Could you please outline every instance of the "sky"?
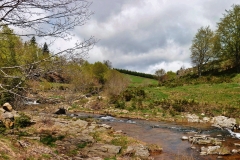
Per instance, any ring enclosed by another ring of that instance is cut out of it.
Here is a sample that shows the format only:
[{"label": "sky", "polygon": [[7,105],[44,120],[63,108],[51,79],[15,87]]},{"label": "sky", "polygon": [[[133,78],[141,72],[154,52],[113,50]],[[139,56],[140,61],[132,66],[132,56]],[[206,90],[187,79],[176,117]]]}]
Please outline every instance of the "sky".
[{"label": "sky", "polygon": [[86,25],[77,28],[72,32],[76,35],[74,39],[86,39],[92,36],[99,40],[93,49],[89,53],[87,60],[91,63],[107,60],[111,61],[114,68],[118,68],[147,73],[154,74],[156,70],[161,69],[175,72],[182,67],[188,68],[192,66],[190,56],[191,53],[189,49],[193,39],[199,28],[209,26],[212,30],[216,30],[217,24],[226,12],[224,11],[231,9],[233,4],[240,4],[239,0],[92,0],[92,4],[90,8],[94,13]]}]

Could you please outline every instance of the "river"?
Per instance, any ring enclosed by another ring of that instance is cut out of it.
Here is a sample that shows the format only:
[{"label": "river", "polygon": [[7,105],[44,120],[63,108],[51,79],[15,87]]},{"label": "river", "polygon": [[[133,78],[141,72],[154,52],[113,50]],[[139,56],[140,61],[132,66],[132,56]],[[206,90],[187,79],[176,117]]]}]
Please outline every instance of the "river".
[{"label": "river", "polygon": [[[120,130],[127,135],[135,138],[147,143],[153,144],[157,144],[163,148],[162,154],[154,156],[155,160],[180,160],[184,159],[189,160],[189,159],[204,160],[213,160],[217,159],[232,160],[240,160],[240,154],[236,154],[225,156],[212,155],[204,156],[200,156],[199,152],[201,146],[194,144],[193,145],[187,141],[180,140],[182,136],[188,136],[192,134],[202,134],[220,138],[224,140],[223,145],[228,147],[230,149],[236,148],[233,143],[240,143],[240,140],[231,136],[227,130],[217,128],[213,127],[208,124],[198,123],[182,123],[160,122],[144,120],[135,119],[115,118],[110,116],[92,115],[88,114],[87,116],[93,117],[99,120],[100,123],[104,123],[110,125],[116,130]],[[86,116],[85,112],[78,115],[81,116]],[[190,148],[194,145],[195,149]]]}]

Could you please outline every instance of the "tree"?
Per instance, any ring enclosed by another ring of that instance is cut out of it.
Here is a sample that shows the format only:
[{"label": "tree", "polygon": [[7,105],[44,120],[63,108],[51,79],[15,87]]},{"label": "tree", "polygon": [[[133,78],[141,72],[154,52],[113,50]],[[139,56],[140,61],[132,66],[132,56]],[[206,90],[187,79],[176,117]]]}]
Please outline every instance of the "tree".
[{"label": "tree", "polygon": [[220,22],[218,23],[217,34],[219,38],[220,48],[221,58],[224,60],[232,60],[235,67],[236,66],[238,70],[239,73],[240,69],[240,5],[233,5],[231,10],[226,10],[226,12]]},{"label": "tree", "polygon": [[104,60],[103,62],[110,70],[112,67],[112,62],[109,60]]},{"label": "tree", "polygon": [[111,70],[108,72],[106,83],[104,87],[105,91],[105,92],[113,98],[116,97],[122,93],[128,86],[130,82],[129,78],[128,78],[121,73],[116,70]]},{"label": "tree", "polygon": [[106,75],[109,69],[106,65],[100,62],[95,62],[92,67],[92,71],[96,79],[97,79],[100,84],[104,84],[106,80]]},{"label": "tree", "polygon": [[[3,34],[16,35],[20,37],[26,36],[31,38],[30,42],[37,42],[35,37],[56,38],[61,38],[65,40],[69,40],[72,36],[71,31],[76,27],[84,25],[88,21],[90,17],[93,13],[89,11],[89,7],[91,3],[85,0],[39,0],[35,1],[29,0],[4,0],[0,2],[0,28],[9,27],[9,28],[13,27],[16,28],[18,32],[2,32],[0,37],[5,35]],[[94,37],[90,37],[90,38],[80,42],[76,42],[74,46],[63,50],[60,50],[52,55],[43,58],[39,58],[38,51],[36,57],[32,58],[35,60],[25,61],[29,64],[24,63],[24,61],[21,61],[20,65],[6,66],[1,65],[0,70],[1,77],[6,78],[12,78],[17,77],[16,79],[21,83],[33,75],[35,70],[36,66],[43,62],[51,60],[53,56],[57,56],[61,54],[69,55],[71,57],[75,56],[80,57],[85,56],[88,52],[94,45],[96,41]],[[14,85],[8,88],[4,87],[5,86],[2,82],[0,85],[1,91],[11,93],[17,95],[12,89],[20,88],[18,85]],[[12,70],[10,69],[18,70],[22,72],[21,77],[14,75],[3,74],[5,70]],[[6,53],[2,52],[0,55],[4,55]],[[30,53],[35,56],[34,52]]]},{"label": "tree", "polygon": [[172,71],[168,71],[166,74],[166,78],[169,80],[175,79],[177,75],[175,75],[177,74]]},{"label": "tree", "polygon": [[160,69],[156,71],[155,74],[155,75],[159,81],[160,82],[162,82],[163,81],[165,77],[164,77],[166,73],[167,72],[163,69]]},{"label": "tree", "polygon": [[191,51],[191,58],[193,65],[195,65],[197,68],[199,77],[201,76],[204,65],[205,64],[213,57],[213,51],[212,53],[213,47],[213,42],[214,32],[207,26],[206,28],[202,27],[200,28],[192,41],[192,44],[190,49]]},{"label": "tree", "polygon": [[45,42],[43,46],[42,52],[43,50],[43,55],[49,55],[49,49],[47,43]]}]

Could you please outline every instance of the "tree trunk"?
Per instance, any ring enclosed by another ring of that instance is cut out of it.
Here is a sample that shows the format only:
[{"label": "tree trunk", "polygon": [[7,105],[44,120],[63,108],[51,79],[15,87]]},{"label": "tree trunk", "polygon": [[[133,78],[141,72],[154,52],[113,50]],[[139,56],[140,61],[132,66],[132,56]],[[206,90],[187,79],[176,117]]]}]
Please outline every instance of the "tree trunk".
[{"label": "tree trunk", "polygon": [[200,66],[198,66],[198,76],[201,77],[201,71],[202,67]]},{"label": "tree trunk", "polygon": [[240,73],[240,53],[237,53],[236,56],[236,65],[237,73]]}]

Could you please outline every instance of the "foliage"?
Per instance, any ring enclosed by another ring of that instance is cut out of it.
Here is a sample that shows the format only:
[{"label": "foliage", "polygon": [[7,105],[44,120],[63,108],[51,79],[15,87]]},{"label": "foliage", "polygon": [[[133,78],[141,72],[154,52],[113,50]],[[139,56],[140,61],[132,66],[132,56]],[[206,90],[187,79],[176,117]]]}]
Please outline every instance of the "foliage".
[{"label": "foliage", "polygon": [[176,78],[177,76],[175,72],[169,71],[166,73],[166,79],[168,80],[172,80]]},{"label": "foliage", "polygon": [[217,33],[220,46],[219,50],[220,56],[223,60],[228,60],[232,61],[234,66],[238,66],[238,73],[240,70],[240,38],[239,36],[240,32],[239,28],[240,22],[239,15],[240,17],[240,5],[233,5],[231,10],[226,10],[226,12],[224,15],[224,16],[218,24],[218,26]]},{"label": "foliage", "polygon": [[31,125],[31,118],[23,113],[20,113],[20,116],[15,118],[14,122],[16,122],[14,124],[16,128],[22,128],[27,127]]},{"label": "foliage", "polygon": [[108,60],[104,60],[103,63],[104,64],[110,69],[112,69],[112,62]]},{"label": "foliage", "polygon": [[95,62],[92,67],[92,72],[94,75],[94,77],[98,79],[98,81],[100,84],[104,84],[106,81],[106,75],[109,68],[104,64],[100,62]]},{"label": "foliage", "polygon": [[55,146],[55,143],[57,140],[61,140],[65,137],[61,135],[57,137],[55,137],[49,134],[50,135],[45,135],[40,137],[40,142],[41,142],[46,145],[53,147]]},{"label": "foliage", "polygon": [[129,78],[125,76],[119,72],[115,70],[110,70],[106,76],[106,82],[104,86],[105,91],[109,96],[114,97],[115,97],[121,94],[128,86],[130,82]]},{"label": "foliage", "polygon": [[50,52],[48,46],[46,42],[45,42],[43,46],[42,51],[43,53],[41,54],[45,55],[49,55]]},{"label": "foliage", "polygon": [[203,66],[206,63],[212,58],[213,58],[213,40],[214,34],[212,30],[208,27],[202,27],[199,29],[192,42],[192,45],[190,49],[191,51],[191,59],[193,64],[197,66],[198,72],[198,76],[200,77],[202,72]]},{"label": "foliage", "polygon": [[2,123],[4,122],[0,121],[0,134],[4,133],[6,130],[6,126]]},{"label": "foliage", "polygon": [[119,69],[115,68],[115,70],[120,71],[118,72],[130,75],[142,77],[146,78],[155,79],[155,76],[151,74],[142,73],[140,72],[132,71],[124,69]]},{"label": "foliage", "polygon": [[77,144],[77,148],[83,149],[84,148],[88,145],[86,144],[88,143],[85,142]]},{"label": "foliage", "polygon": [[126,136],[117,136],[119,137],[115,137],[111,142],[111,144],[118,146],[122,146],[123,149],[126,149],[128,144],[128,140]]},{"label": "foliage", "polygon": [[[73,47],[58,51],[50,55],[47,43],[40,47],[37,43],[37,37],[43,37],[50,38],[52,44],[56,38],[60,38],[64,40],[69,40],[71,37],[70,31],[76,27],[84,25],[92,14],[89,10],[90,2],[79,0],[67,1],[65,0],[61,1],[49,0],[47,4],[43,1],[32,1],[28,0],[22,1],[12,1],[14,0],[1,3],[0,30],[0,62],[1,60],[0,69],[1,97],[8,98],[8,94],[12,95],[9,99],[12,97],[26,98],[27,93],[22,91],[28,91],[23,84],[30,79],[39,79],[44,72],[57,72],[56,62],[57,56],[65,54],[67,58],[84,57],[97,41],[92,37],[81,42],[76,42]],[[23,41],[20,37],[31,37],[30,41]],[[18,28],[15,32],[9,28]],[[24,33],[21,29],[28,30]]]},{"label": "foliage", "polygon": [[155,73],[155,75],[160,83],[161,82],[162,82],[166,80],[166,74],[165,76],[166,72],[164,69],[158,69]]}]

